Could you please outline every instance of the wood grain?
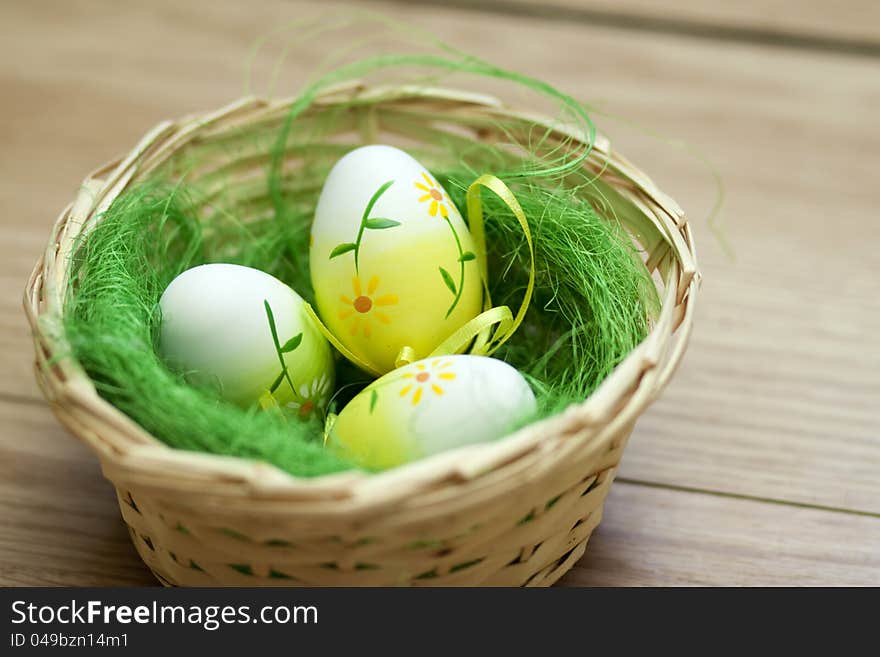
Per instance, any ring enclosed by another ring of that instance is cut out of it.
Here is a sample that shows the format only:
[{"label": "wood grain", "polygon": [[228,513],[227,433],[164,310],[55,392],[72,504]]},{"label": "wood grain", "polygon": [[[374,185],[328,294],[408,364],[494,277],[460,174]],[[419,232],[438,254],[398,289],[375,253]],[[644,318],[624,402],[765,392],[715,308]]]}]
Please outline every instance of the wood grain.
[{"label": "wood grain", "polygon": [[0,423],[5,428],[0,443],[0,507],[4,524],[0,533],[0,584],[53,586],[78,585],[155,585],[155,580],[140,560],[121,521],[113,487],[101,475],[99,466],[90,451],[66,433],[41,404],[0,401]]},{"label": "wood grain", "polygon": [[[618,146],[691,213],[705,277],[692,346],[670,388],[639,422],[624,460],[620,477],[633,481],[880,514],[880,365],[875,332],[880,316],[880,263],[873,245],[877,233],[873,154],[880,151],[876,122],[880,99],[876,62],[865,58],[602,28],[580,24],[404,4],[370,3],[479,55],[549,81],[628,123],[597,113],[597,120]],[[0,340],[0,395],[4,480],[0,487],[0,516],[11,519],[0,532],[0,583],[119,583],[149,581],[116,518],[115,500],[89,455],[58,428],[32,382],[30,344],[20,308],[20,290],[56,216],[88,171],[125,149],[160,119],[220,105],[241,93],[243,64],[253,40],[278,23],[313,9],[296,2],[264,2],[243,8],[227,4],[157,2],[120,8],[110,2],[41,2],[0,4],[0,86],[5,100],[0,112]],[[605,521],[569,583],[738,583],[859,582],[873,563],[859,550],[876,548],[876,518],[617,483]],[[715,199],[711,176],[699,162],[680,149],[642,134],[641,126],[684,141],[713,160],[726,186],[724,217],[737,260],[726,259],[703,219]],[[848,12],[808,24],[806,8],[791,28],[862,38],[879,23],[865,19],[861,32],[838,26]],[[700,20],[739,21],[729,12],[781,6],[752,0],[744,4],[704,3]],[[318,62],[319,53],[306,52],[288,61],[281,79],[287,92]],[[257,59],[257,71],[269,71],[284,42],[276,42]],[[349,10],[353,5],[326,2],[321,7]],[[646,11],[634,0],[619,10]],[[753,564],[754,578],[743,575],[742,563]],[[327,50],[343,44],[327,38]],[[88,530],[66,536],[78,524]]]},{"label": "wood grain", "polygon": [[602,522],[594,533],[583,558],[559,583],[568,586],[877,586],[880,582],[880,519],[700,494],[692,494],[616,482],[611,490]]},{"label": "wood grain", "polygon": [[823,0],[751,0],[736,2],[724,2],[700,0],[677,0],[673,2],[659,3],[652,0],[555,0],[545,3],[528,0],[484,0],[478,3],[454,2],[455,7],[470,4],[493,8],[498,11],[532,10],[537,15],[559,12],[571,20],[579,15],[584,22],[601,20],[624,27],[635,24],[644,29],[677,23],[684,32],[710,31],[719,27],[741,30],[743,40],[764,33],[782,38],[786,36],[803,36],[826,40],[836,38],[845,43],[855,41],[880,43],[880,5],[870,0],[849,0],[831,5]]}]

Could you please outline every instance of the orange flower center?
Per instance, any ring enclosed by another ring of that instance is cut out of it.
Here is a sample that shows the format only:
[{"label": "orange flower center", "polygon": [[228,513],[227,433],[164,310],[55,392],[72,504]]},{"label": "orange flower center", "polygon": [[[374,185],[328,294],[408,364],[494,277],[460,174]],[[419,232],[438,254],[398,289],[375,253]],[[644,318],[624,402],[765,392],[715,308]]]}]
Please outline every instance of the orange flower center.
[{"label": "orange flower center", "polygon": [[310,400],[306,400],[301,406],[299,410],[299,416],[304,418],[308,416],[312,411],[314,407],[314,402]]},{"label": "orange flower center", "polygon": [[416,380],[421,383],[427,381],[430,377],[429,373],[425,372],[421,372],[416,375]]},{"label": "orange flower center", "polygon": [[355,299],[353,305],[355,309],[360,313],[366,313],[370,311],[372,307],[373,303],[369,297],[361,295]]},{"label": "orange flower center", "polygon": [[430,194],[434,200],[439,201],[443,200],[442,199],[442,193],[437,189],[435,188],[430,190]]}]

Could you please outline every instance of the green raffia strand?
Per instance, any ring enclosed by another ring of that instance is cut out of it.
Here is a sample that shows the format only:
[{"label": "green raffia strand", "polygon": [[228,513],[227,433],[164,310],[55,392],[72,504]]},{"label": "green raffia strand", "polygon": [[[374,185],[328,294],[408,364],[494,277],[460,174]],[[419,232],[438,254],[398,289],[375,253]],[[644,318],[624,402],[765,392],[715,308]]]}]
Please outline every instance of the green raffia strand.
[{"label": "green raffia strand", "polygon": [[[176,448],[253,458],[275,463],[289,472],[317,475],[344,470],[349,466],[321,447],[319,423],[288,422],[276,414],[244,409],[222,401],[211,387],[187,384],[184,377],[170,371],[155,352],[160,320],[157,303],[166,286],[179,272],[206,261],[223,249],[222,237],[210,237],[193,217],[189,197],[179,188],[148,184],[120,196],[76,252],[73,283],[65,311],[64,329],[74,356],[90,374],[100,394],[153,434]],[[267,231],[244,243],[237,257],[222,259],[290,274],[282,263],[286,231]]]},{"label": "green raffia strand", "polygon": [[[170,371],[157,355],[158,299],[171,280],[185,269],[207,262],[226,262],[255,267],[278,277],[314,304],[308,264],[310,224],[321,187],[335,160],[362,142],[333,139],[333,122],[349,120],[359,101],[315,114],[306,111],[325,86],[390,70],[416,68],[409,82],[435,81],[439,74],[466,73],[516,84],[552,100],[561,116],[593,140],[593,126],[583,106],[540,81],[506,71],[467,56],[377,56],[338,68],[305,89],[281,125],[242,126],[217,143],[205,142],[182,149],[170,162],[121,195],[76,250],[62,327],[75,359],[87,370],[100,394],[161,440],[176,448],[259,459],[297,476],[312,477],[353,467],[322,448],[321,422],[288,422],[279,414],[240,408],[221,400],[215,388]],[[645,336],[659,305],[655,288],[630,239],[618,223],[614,190],[583,171],[590,147],[572,152],[539,126],[524,136],[499,118],[496,127],[515,147],[472,142],[456,135],[430,131],[420,117],[401,113],[394,121],[425,141],[406,149],[432,172],[462,210],[466,188],[480,173],[493,173],[510,186],[528,217],[535,242],[536,287],[532,303],[523,325],[496,356],[514,364],[528,379],[538,398],[537,420],[584,399]],[[516,219],[489,193],[484,196],[492,304],[518,307],[528,279],[528,248]],[[337,367],[338,390],[333,413],[369,381],[342,360]],[[265,176],[234,177],[233,159],[259,161],[269,155]],[[231,165],[209,167],[194,181],[187,174],[219,156]],[[300,157],[306,164],[294,173],[284,171],[287,156]]]}]

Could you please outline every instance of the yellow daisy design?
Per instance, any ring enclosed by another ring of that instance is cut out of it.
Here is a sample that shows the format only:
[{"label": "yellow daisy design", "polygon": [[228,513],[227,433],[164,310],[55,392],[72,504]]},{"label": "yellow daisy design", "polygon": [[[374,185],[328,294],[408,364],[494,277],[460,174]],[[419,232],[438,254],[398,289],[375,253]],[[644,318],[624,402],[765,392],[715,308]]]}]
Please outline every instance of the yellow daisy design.
[{"label": "yellow daisy design", "polygon": [[432,217],[437,217],[438,211],[443,218],[448,218],[448,205],[451,205],[451,199],[442,190],[437,184],[426,172],[422,172],[422,176],[426,184],[424,184],[420,181],[415,181],[415,187],[425,193],[417,200],[420,202],[429,202],[428,214]]},{"label": "yellow daisy design", "polygon": [[401,397],[406,397],[412,392],[411,404],[414,406],[419,404],[426,390],[429,390],[439,397],[445,393],[442,383],[454,380],[456,376],[454,372],[447,370],[453,364],[453,360],[433,359],[427,367],[423,362],[415,365],[416,372],[407,372],[401,376],[406,381],[399,393]]},{"label": "yellow daisy design", "polygon": [[352,282],[353,298],[345,295],[340,295],[340,301],[344,304],[344,308],[339,312],[339,318],[344,321],[350,318],[349,333],[354,337],[360,330],[365,337],[370,337],[372,333],[371,318],[375,318],[379,323],[388,324],[392,321],[389,316],[377,308],[390,306],[398,304],[399,300],[397,296],[393,294],[374,296],[380,284],[379,276],[374,276],[369,279],[365,291],[359,276],[354,276]]}]

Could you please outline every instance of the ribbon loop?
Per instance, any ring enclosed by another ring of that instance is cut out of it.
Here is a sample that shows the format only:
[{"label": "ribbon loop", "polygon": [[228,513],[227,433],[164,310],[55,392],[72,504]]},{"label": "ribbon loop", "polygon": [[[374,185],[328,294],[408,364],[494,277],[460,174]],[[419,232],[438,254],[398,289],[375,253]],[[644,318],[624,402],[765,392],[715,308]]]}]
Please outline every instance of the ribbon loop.
[{"label": "ribbon loop", "polygon": [[[529,306],[534,289],[535,273],[533,240],[527,219],[519,203],[507,185],[498,178],[490,174],[483,174],[468,187],[466,198],[470,231],[475,243],[477,259],[484,286],[484,311],[492,305],[488,289],[488,269],[486,251],[486,243],[481,194],[483,188],[490,190],[507,206],[519,223],[527,243],[530,257],[529,279],[523,299],[516,315],[510,323],[504,322],[497,323],[495,330],[491,332],[492,323],[485,327],[478,336],[471,353],[477,353],[481,355],[491,355],[507,341],[519,327],[524,319]],[[510,314],[509,308],[501,306]]]},{"label": "ribbon loop", "polygon": [[[429,357],[433,357],[454,354],[463,353],[475,338],[483,332],[488,332],[492,333],[490,329],[495,326],[494,335],[508,331],[514,321],[512,313],[507,306],[500,306],[489,309],[466,323],[454,332],[432,351]],[[489,341],[480,345],[476,344],[467,352],[476,355],[489,355]]]}]

